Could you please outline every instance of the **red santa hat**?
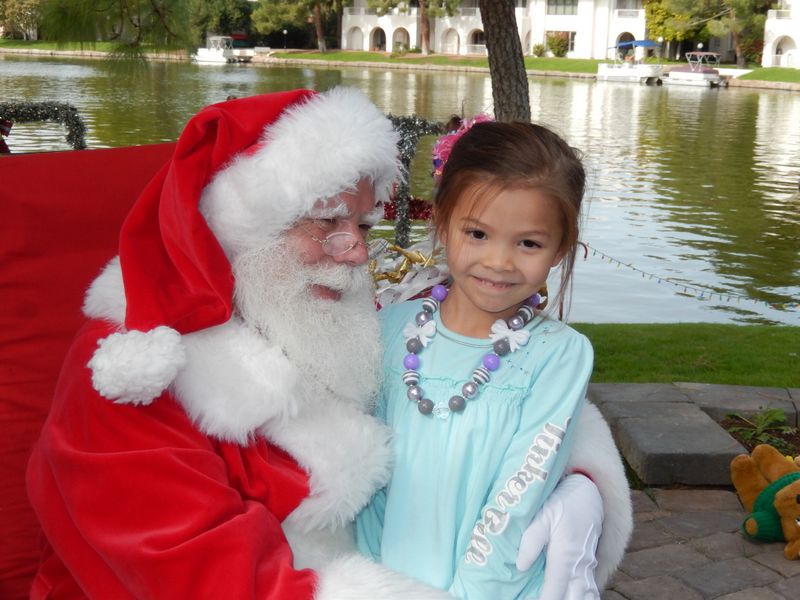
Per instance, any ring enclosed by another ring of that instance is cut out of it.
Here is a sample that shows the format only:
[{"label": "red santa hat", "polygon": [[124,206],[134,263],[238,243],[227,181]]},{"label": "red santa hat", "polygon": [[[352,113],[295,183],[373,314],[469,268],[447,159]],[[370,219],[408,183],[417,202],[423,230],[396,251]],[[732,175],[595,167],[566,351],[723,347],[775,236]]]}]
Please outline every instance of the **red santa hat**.
[{"label": "red santa hat", "polygon": [[373,181],[377,202],[386,201],[400,173],[396,135],[389,120],[358,90],[339,87],[321,94],[300,90],[247,97],[212,105],[202,110],[188,122],[169,161],[143,191],[123,225],[120,237],[120,266],[124,285],[125,307],[124,330],[102,340],[90,363],[95,388],[104,396],[120,401],[148,403],[160,394],[175,377],[185,361],[180,336],[226,323],[232,315],[234,285],[231,262],[235,257],[286,230],[318,202],[351,188],[365,176]]}]

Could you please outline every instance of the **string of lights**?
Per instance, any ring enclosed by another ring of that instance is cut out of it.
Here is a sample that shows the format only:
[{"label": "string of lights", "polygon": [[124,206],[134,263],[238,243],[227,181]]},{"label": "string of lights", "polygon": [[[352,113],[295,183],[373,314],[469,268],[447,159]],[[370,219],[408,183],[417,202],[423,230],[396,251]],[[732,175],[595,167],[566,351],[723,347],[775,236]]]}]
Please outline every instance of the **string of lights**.
[{"label": "string of lights", "polygon": [[678,281],[643,270],[633,264],[622,261],[586,243],[582,243],[585,249],[584,260],[588,259],[588,254],[590,250],[593,256],[597,256],[602,260],[619,268],[625,268],[640,274],[642,278],[655,281],[659,284],[667,284],[679,290],[700,300],[713,301],[715,298],[721,302],[732,303],[749,303],[768,307],[777,310],[784,311],[797,310],[800,305],[797,301],[779,302],[772,302],[760,300],[739,294],[728,292],[722,292],[695,284]]}]

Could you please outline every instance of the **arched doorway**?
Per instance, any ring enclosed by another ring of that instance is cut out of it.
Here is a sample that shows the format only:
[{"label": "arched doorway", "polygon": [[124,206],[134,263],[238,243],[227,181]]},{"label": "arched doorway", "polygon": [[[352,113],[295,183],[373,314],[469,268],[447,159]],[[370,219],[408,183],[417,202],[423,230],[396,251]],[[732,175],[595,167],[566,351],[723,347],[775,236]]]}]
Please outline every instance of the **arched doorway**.
[{"label": "arched doorway", "polygon": [[[630,53],[630,56],[633,57],[634,51],[632,45],[627,47],[619,48],[616,49],[616,54],[615,58],[622,60]],[[622,32],[617,38],[615,44],[618,47],[620,43],[627,42],[633,42],[636,38],[632,33],[628,32]]]},{"label": "arched doorway", "polygon": [[352,27],[348,32],[346,36],[346,49],[355,50],[363,50],[364,48],[363,33],[360,28],[356,27]]},{"label": "arched doorway", "polygon": [[392,50],[396,52],[404,52],[410,49],[410,36],[408,32],[405,28],[399,28],[394,31],[392,38]]},{"label": "arched doorway", "polygon": [[532,44],[531,31],[528,31],[525,36],[522,49],[523,49],[523,54],[528,55],[532,54]]},{"label": "arched doorway", "polygon": [[773,62],[773,66],[788,67],[800,67],[800,63],[797,50],[797,46],[793,38],[789,36],[784,36],[776,40]]},{"label": "arched doorway", "polygon": [[386,35],[382,28],[375,28],[372,32],[370,39],[370,50],[375,51],[386,51]]},{"label": "arched doorway", "polygon": [[444,54],[459,54],[460,40],[458,32],[453,28],[449,28],[443,33],[441,51]]},{"label": "arched doorway", "polygon": [[467,37],[467,48],[466,50],[467,54],[486,54],[485,37],[484,32],[478,28],[470,32]]}]

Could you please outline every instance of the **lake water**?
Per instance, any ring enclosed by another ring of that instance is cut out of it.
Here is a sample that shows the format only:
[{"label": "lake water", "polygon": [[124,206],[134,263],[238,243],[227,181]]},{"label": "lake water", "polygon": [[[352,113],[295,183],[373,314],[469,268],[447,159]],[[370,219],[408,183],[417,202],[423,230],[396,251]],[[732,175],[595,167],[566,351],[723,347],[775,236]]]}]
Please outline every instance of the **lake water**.
[{"label": "lake water", "polygon": [[[554,78],[530,78],[533,120],[551,126],[584,152],[589,179],[582,239],[589,247],[587,258],[576,265],[570,320],[588,322],[711,322],[800,324],[800,133],[800,94],[768,90],[659,87]],[[73,104],[87,123],[87,146],[97,148],[175,140],[189,117],[206,104],[223,100],[230,94],[239,96],[300,87],[323,90],[339,84],[360,87],[383,111],[397,115],[417,114],[432,120],[445,120],[453,113],[473,114],[492,110],[491,83],[486,74],[360,69],[321,69],[254,66],[200,66],[183,63],[155,63],[143,71],[121,70],[104,61],[0,56],[0,97],[5,101],[61,101]],[[15,124],[8,142],[14,153],[67,148],[60,125]]]}]

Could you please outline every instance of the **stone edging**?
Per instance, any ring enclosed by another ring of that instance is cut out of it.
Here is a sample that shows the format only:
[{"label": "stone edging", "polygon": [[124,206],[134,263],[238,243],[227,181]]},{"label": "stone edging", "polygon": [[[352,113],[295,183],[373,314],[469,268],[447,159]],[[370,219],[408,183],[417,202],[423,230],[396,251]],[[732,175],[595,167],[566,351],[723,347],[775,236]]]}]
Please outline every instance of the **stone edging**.
[{"label": "stone edging", "polygon": [[608,422],[620,451],[637,476],[647,485],[730,485],[729,467],[731,460],[746,450],[720,426],[719,422],[729,413],[738,413],[751,416],[769,407],[780,408],[786,414],[789,425],[796,427],[800,421],[800,388],[777,388],[676,382],[671,384],[590,384],[588,396],[598,407]]}]

